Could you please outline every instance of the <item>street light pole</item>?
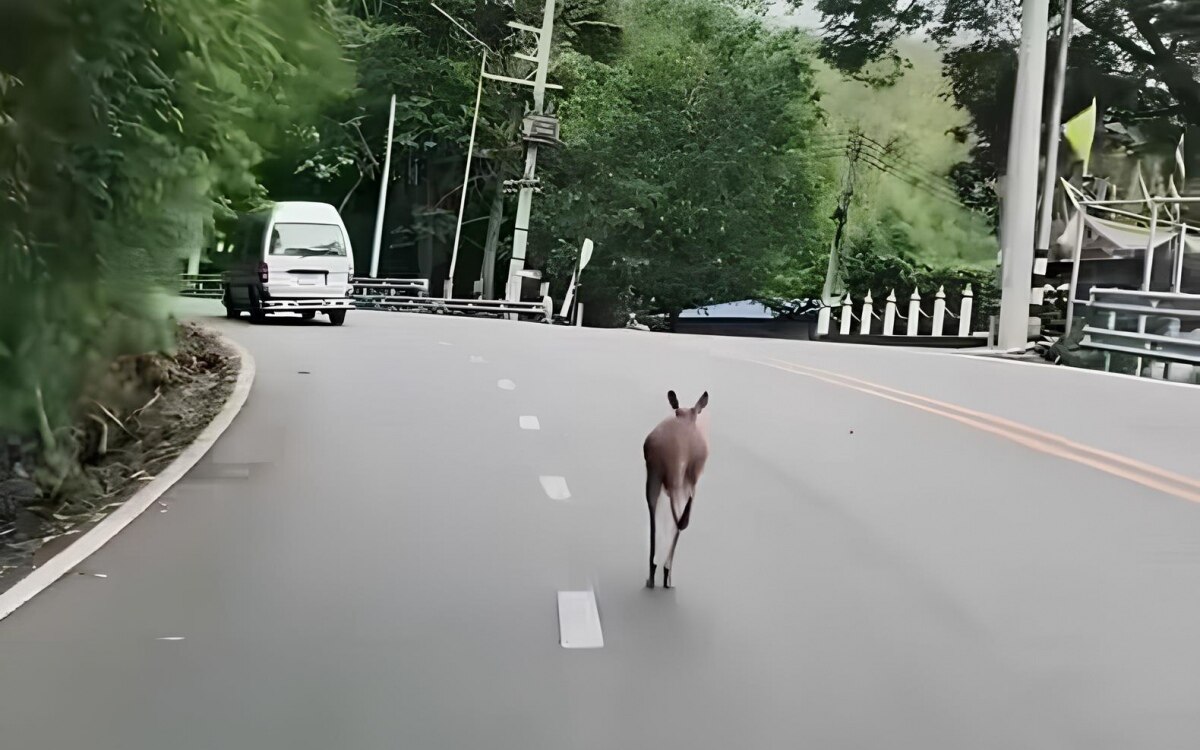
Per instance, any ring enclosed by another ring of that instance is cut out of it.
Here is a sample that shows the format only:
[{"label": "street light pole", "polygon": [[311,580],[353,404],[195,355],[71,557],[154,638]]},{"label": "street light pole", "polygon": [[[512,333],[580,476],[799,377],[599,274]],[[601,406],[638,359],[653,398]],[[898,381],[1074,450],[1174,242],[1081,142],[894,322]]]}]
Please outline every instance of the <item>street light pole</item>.
[{"label": "street light pole", "polygon": [[[538,144],[530,140],[527,144],[525,165],[519,193],[513,240],[513,247],[509,270],[506,298],[510,301],[520,301],[521,279],[520,272],[524,270],[532,199],[534,191]],[[538,115],[544,114],[544,104],[555,10],[555,0],[545,0],[543,20],[540,30],[524,26],[523,30],[536,32],[538,36],[535,76],[533,86],[533,114]]]},{"label": "street light pole", "polygon": [[1027,343],[1037,210],[1038,161],[1045,68],[1049,5],[1048,0],[1022,0],[1022,34],[1007,169],[1000,240],[1002,253],[1001,284],[1002,290],[998,337],[998,346],[1003,349],[1024,349]]},{"label": "street light pole", "polygon": [[566,294],[560,314],[562,318],[570,319],[576,307],[576,297],[582,272],[589,263],[593,253],[594,245],[592,239],[585,239]]},{"label": "street light pole", "polygon": [[1038,250],[1048,250],[1050,245],[1054,194],[1057,183],[1057,170],[1064,96],[1066,72],[1073,29],[1073,0],[1063,0],[1064,4],[1061,20],[1060,38],[1055,78],[1047,127],[1047,145],[1037,246]]},{"label": "street light pole", "polygon": [[464,178],[460,198],[460,202],[450,266],[448,277],[445,282],[444,296],[448,299],[453,298],[453,284],[461,236],[462,227],[468,191],[477,126],[481,104],[482,88],[486,71],[487,55],[485,51],[482,56],[481,66],[477,89],[474,113],[471,127]]},{"label": "street light pole", "polygon": [[387,194],[391,171],[391,162],[396,106],[396,97],[393,93],[391,97],[387,140],[386,145],[384,165],[382,174],[370,266],[370,275],[373,279],[378,277],[378,270],[384,225]]}]

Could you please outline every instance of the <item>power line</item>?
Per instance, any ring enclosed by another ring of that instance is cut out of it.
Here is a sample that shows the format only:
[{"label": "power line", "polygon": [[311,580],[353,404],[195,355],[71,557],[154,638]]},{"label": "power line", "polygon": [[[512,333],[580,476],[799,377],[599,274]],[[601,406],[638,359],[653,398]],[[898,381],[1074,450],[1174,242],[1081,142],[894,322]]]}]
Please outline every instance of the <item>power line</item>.
[{"label": "power line", "polygon": [[965,208],[958,195],[946,180],[932,171],[898,155],[892,150],[874,139],[856,132],[849,135],[844,148],[832,148],[828,145],[819,145],[807,154],[813,158],[823,159],[845,154],[851,163],[860,159],[873,168],[890,176],[930,196],[961,208]]},{"label": "power line", "polygon": [[961,208],[961,204],[957,198],[947,193],[932,188],[912,178],[906,174],[885,163],[878,161],[874,155],[864,152],[860,158],[869,165],[880,171],[888,174],[916,189],[928,195]]},{"label": "power line", "polygon": [[[875,156],[879,159],[886,162],[898,171],[903,171],[912,179],[921,181],[932,189],[942,190],[948,194],[955,195],[955,191],[952,185],[941,175],[900,155],[894,148],[887,146],[872,138],[859,133],[851,133],[847,135],[847,149],[851,148],[851,141],[857,138],[863,147],[870,149],[875,152]],[[826,144],[828,140],[822,140],[821,145]]]},{"label": "power line", "polygon": [[903,167],[890,160],[888,157],[882,156],[868,149],[864,149],[864,153],[868,155],[892,172],[926,191],[957,202],[959,196],[946,182],[934,182]]},{"label": "power line", "polygon": [[870,144],[865,144],[866,148],[870,150],[879,158],[908,173],[913,177],[921,180],[934,187],[948,189],[949,185],[944,178],[898,157],[894,153],[882,151]]},{"label": "power line", "polygon": [[919,175],[935,184],[946,185],[945,177],[904,157],[894,149],[883,145],[871,138],[863,136],[864,141],[876,150],[896,163]]}]

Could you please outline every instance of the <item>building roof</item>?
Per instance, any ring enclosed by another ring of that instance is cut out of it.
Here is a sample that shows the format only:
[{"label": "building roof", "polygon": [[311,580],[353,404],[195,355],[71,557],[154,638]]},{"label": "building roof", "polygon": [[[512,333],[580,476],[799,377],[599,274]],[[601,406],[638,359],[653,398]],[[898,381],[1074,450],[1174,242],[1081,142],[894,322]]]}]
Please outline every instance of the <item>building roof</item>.
[{"label": "building roof", "polygon": [[727,318],[750,319],[772,319],[776,316],[774,311],[770,308],[755,300],[738,301],[711,305],[681,312],[679,318]]},{"label": "building roof", "polygon": [[[1103,254],[1116,257],[1127,257],[1146,250],[1151,240],[1150,228],[1127,223],[1102,219],[1076,212],[1071,218],[1065,229],[1056,241],[1056,252],[1052,253],[1052,259],[1072,259],[1082,216],[1088,231],[1085,235],[1083,247],[1085,251],[1098,251]],[[1165,221],[1155,228],[1154,241],[1156,249],[1175,240],[1181,231]],[[1186,239],[1188,253],[1200,252],[1200,242],[1189,235]]]}]

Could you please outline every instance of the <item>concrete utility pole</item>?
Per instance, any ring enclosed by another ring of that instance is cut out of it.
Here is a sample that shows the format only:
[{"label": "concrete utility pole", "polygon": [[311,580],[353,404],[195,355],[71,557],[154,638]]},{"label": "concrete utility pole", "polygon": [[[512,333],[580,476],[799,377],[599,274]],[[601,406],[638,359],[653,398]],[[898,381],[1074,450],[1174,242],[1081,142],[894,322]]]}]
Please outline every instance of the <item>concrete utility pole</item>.
[{"label": "concrete utility pole", "polygon": [[[513,247],[508,276],[506,298],[510,301],[519,301],[521,288],[521,273],[524,269],[532,199],[536,185],[535,175],[538,150],[537,142],[527,141],[525,166],[520,185],[513,241]],[[516,55],[521,59],[531,60],[537,64],[533,82],[533,115],[544,115],[544,103],[555,11],[555,0],[545,0],[542,27],[538,29],[514,23],[509,24],[520,30],[536,34],[538,39],[536,56]],[[495,77],[500,80],[528,85],[528,81]]]},{"label": "concrete utility pole", "polygon": [[844,177],[842,194],[834,216],[836,225],[835,234],[832,240],[825,281],[822,293],[822,307],[818,314],[818,334],[824,336],[830,332],[831,322],[831,308],[840,297],[838,286],[840,279],[840,254],[848,213],[855,190],[856,166],[862,152],[862,141],[860,132],[853,132],[847,144],[847,162]]},{"label": "concrete utility pole", "polygon": [[1024,349],[1028,341],[1035,230],[1037,214],[1038,162],[1048,26],[1049,0],[1022,0],[1022,37],[1010,140],[1000,236],[1002,256],[1001,280],[1002,294],[997,345],[1002,349]]},{"label": "concrete utility pole", "polygon": [[1063,102],[1065,94],[1065,79],[1073,28],[1073,0],[1064,0],[1064,5],[1061,20],[1060,40],[1049,117],[1047,124],[1047,145],[1037,246],[1038,250],[1048,250],[1051,242],[1051,229],[1054,197],[1057,184],[1057,171],[1059,148],[1061,139]]}]

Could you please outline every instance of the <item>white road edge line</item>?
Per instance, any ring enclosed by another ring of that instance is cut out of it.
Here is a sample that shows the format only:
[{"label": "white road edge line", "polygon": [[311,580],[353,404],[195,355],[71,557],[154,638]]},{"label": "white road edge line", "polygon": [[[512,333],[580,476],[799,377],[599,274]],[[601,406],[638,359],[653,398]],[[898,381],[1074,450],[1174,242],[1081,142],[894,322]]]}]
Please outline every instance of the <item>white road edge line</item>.
[{"label": "white road edge line", "polygon": [[218,414],[199,435],[194,442],[152,481],[84,535],[0,595],[0,621],[43,591],[102,547],[157,501],[195,466],[228,428],[246,403],[256,372],[255,359],[245,348],[220,332],[206,327],[240,358],[240,369],[232,392]]},{"label": "white road edge line", "polygon": [[553,500],[563,501],[569,499],[571,495],[565,478],[560,476],[541,476],[539,479],[543,489],[549,498]]},{"label": "white road edge line", "polygon": [[540,422],[537,416],[521,416],[519,419],[519,425],[522,430],[540,430]]},{"label": "white road edge line", "polygon": [[603,648],[604,643],[598,608],[593,591],[557,591],[560,635],[560,643],[563,648],[570,649]]}]

